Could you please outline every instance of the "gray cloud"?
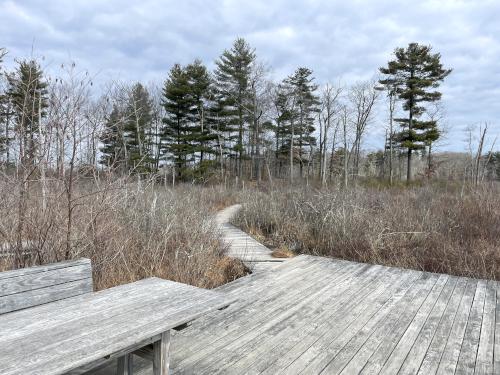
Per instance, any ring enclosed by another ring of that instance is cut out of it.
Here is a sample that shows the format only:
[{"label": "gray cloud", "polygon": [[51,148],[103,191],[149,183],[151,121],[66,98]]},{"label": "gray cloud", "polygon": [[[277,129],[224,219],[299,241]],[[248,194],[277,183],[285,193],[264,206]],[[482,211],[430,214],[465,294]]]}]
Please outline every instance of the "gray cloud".
[{"label": "gray cloud", "polygon": [[[47,69],[69,60],[75,60],[79,66],[97,74],[97,81],[113,78],[147,81],[162,81],[174,62],[187,63],[198,57],[212,67],[214,61],[224,48],[228,48],[236,36],[245,37],[256,49],[260,59],[272,66],[275,78],[279,79],[289,74],[298,66],[307,66],[314,70],[318,83],[342,81],[346,84],[373,77],[379,67],[386,63],[395,47],[414,41],[433,45],[435,51],[441,52],[444,64],[455,69],[442,87],[448,122],[452,128],[446,143],[448,149],[463,150],[463,128],[472,123],[487,120],[495,133],[500,129],[497,119],[500,115],[497,104],[500,92],[500,24],[496,21],[500,15],[500,1],[442,0],[408,1],[385,0],[321,1],[312,0],[296,1],[277,0],[273,1],[199,0],[174,1],[166,0],[125,1],[121,0],[74,0],[70,2],[59,0],[0,0],[0,44],[10,51],[8,66],[14,66],[13,58],[30,56],[33,44],[36,56],[44,56]],[[369,147],[380,146],[384,114],[380,108],[381,113],[372,127],[371,139],[366,142]]]}]

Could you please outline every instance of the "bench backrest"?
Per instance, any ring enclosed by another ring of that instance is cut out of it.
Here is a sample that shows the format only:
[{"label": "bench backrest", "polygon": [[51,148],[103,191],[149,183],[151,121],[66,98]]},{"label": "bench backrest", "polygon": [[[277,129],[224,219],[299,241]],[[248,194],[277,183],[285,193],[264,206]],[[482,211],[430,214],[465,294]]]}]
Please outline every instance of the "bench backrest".
[{"label": "bench backrest", "polygon": [[83,294],[92,292],[93,290],[91,261],[88,259],[78,259],[80,260],[69,261],[3,272],[0,272],[0,314],[7,313],[67,298]]}]

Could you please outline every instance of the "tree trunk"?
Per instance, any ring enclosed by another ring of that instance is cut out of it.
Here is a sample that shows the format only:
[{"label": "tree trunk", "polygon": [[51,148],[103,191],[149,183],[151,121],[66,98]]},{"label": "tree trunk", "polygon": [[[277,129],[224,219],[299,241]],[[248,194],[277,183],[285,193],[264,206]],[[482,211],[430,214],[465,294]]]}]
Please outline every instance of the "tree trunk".
[{"label": "tree trunk", "polygon": [[428,167],[429,173],[431,173],[432,167],[432,142],[430,142],[428,148]]},{"label": "tree trunk", "polygon": [[47,205],[46,198],[46,187],[45,164],[45,157],[44,153],[46,144],[45,139],[45,135],[42,130],[42,126],[41,122],[42,116],[41,110],[42,104],[41,95],[39,98],[38,117],[39,125],[38,123],[39,129],[39,142],[38,153],[40,176],[40,184],[41,188],[42,208],[45,213]]},{"label": "tree trunk", "polygon": [[260,140],[259,133],[260,131],[259,126],[259,122],[257,119],[256,124],[256,136],[255,134],[256,142],[256,155],[255,166],[257,181],[260,182],[261,180],[261,166],[260,145]]},{"label": "tree trunk", "polygon": [[243,146],[243,115],[241,105],[242,107],[242,93],[240,89],[239,98],[239,124],[238,143],[239,153],[237,169],[237,173],[239,178],[241,179],[242,177],[242,168]]},{"label": "tree trunk", "polygon": [[412,179],[412,149],[410,148],[408,148],[407,155],[407,182],[410,182]]},{"label": "tree trunk", "polygon": [[6,151],[6,163],[7,167],[10,161],[10,147],[9,140],[10,134],[9,136],[10,122],[10,109],[11,108],[7,107],[6,121],[5,130]]},{"label": "tree trunk", "polygon": [[322,183],[323,183],[323,156],[322,158],[323,152],[323,124],[321,120],[321,115],[318,116],[318,117],[320,129],[319,140],[319,161],[320,159],[319,168],[319,178]]},{"label": "tree trunk", "polygon": [[[413,109],[414,105],[413,101],[413,97],[410,98],[409,107],[409,122],[408,126],[409,132],[408,134],[409,138],[409,142],[410,144],[408,148],[407,159],[407,183],[409,183],[412,179],[412,149],[411,144],[413,140],[412,138],[413,116]],[[413,79],[414,75],[414,71],[411,71],[411,79]],[[412,89],[411,84],[410,85],[410,89]]]},{"label": "tree trunk", "polygon": [[[389,179],[391,187],[393,184],[393,113],[394,109],[392,103],[392,102],[390,104],[390,114],[389,112],[390,117],[389,142],[389,150],[390,148],[389,157]],[[390,102],[391,101],[393,100],[391,96],[390,98]]]},{"label": "tree trunk", "polygon": [[302,154],[303,134],[303,128],[304,130],[303,123],[303,118],[302,109],[301,111],[299,127],[299,161],[300,173],[300,177],[303,178],[303,162]]},{"label": "tree trunk", "polygon": [[77,133],[76,126],[74,126],[73,130],[72,149],[72,153],[69,166],[69,175],[66,189],[67,203],[67,214],[66,241],[65,260],[69,260],[71,255],[72,230],[73,218],[73,208],[74,210],[73,201],[74,175],[74,170],[76,158],[77,150]]},{"label": "tree trunk", "polygon": [[291,123],[291,129],[290,148],[289,156],[290,168],[290,174],[289,178],[290,180],[290,184],[293,184],[293,158],[294,138],[294,123],[292,118]]},{"label": "tree trunk", "polygon": [[343,159],[344,165],[344,171],[343,175],[344,183],[344,188],[347,188],[348,184],[348,157],[347,152],[348,154],[347,147],[347,120],[345,117],[343,120],[343,127],[344,147],[344,161]]}]

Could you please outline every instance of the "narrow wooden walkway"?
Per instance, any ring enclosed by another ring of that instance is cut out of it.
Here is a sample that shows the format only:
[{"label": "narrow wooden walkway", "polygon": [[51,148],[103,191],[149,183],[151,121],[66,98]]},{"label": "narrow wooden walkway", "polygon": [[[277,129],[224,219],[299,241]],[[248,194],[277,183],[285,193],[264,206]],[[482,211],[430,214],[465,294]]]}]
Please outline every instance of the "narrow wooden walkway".
[{"label": "narrow wooden walkway", "polygon": [[223,311],[219,311],[193,323],[192,327],[176,334],[172,364],[176,374],[380,374],[500,374],[500,312],[499,287],[499,283],[429,273],[308,256],[299,256],[280,265],[271,272],[255,274],[217,289],[229,296],[237,296],[241,300]]},{"label": "narrow wooden walkway", "polygon": [[247,234],[230,223],[231,218],[236,214],[242,205],[233,205],[221,211],[217,214],[215,219],[221,230],[223,240],[228,246],[227,255],[240,259],[249,265],[252,269],[257,270],[266,269],[284,261],[284,258],[276,258],[272,256],[270,250]]},{"label": "narrow wooden walkway", "polygon": [[[213,312],[173,335],[171,364],[173,374],[419,374],[500,374],[500,286],[498,282],[472,279],[319,257],[301,255],[278,264],[269,272],[258,272],[215,289],[229,298],[236,297],[237,301],[224,310]],[[137,362],[138,374],[151,374],[151,364]]]}]

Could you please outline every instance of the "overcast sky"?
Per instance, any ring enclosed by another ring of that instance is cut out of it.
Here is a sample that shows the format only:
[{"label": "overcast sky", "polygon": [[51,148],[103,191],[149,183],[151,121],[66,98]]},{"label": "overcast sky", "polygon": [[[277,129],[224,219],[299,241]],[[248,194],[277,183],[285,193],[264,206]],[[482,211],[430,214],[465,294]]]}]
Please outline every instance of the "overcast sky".
[{"label": "overcast sky", "polygon": [[[34,45],[34,56],[44,57],[44,64],[49,70],[64,62],[73,61],[96,76],[97,82],[112,78],[147,82],[163,81],[173,63],[188,63],[198,57],[211,67],[223,49],[228,48],[236,36],[244,37],[256,50],[258,57],[273,68],[272,74],[278,79],[288,75],[300,65],[313,69],[318,84],[341,81],[345,84],[373,77],[380,66],[386,64],[396,46],[405,46],[412,41],[432,45],[435,51],[441,53],[444,66],[455,69],[442,86],[443,96],[450,132],[441,149],[465,150],[465,126],[489,121],[492,137],[500,132],[500,0],[461,1],[457,0],[401,1],[379,0],[375,1],[337,0],[313,1],[269,0],[236,1],[228,0],[140,0],[0,0],[0,44],[9,50],[8,67],[12,67],[14,58],[30,57]],[[379,147],[385,115],[381,107],[366,143],[368,147]]]}]

